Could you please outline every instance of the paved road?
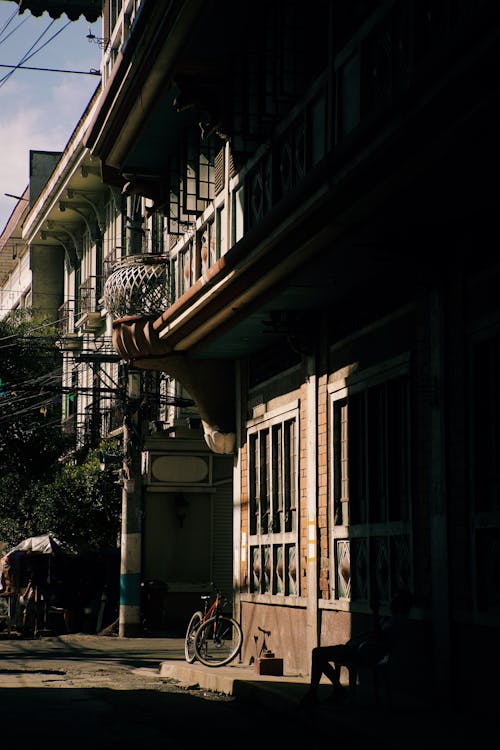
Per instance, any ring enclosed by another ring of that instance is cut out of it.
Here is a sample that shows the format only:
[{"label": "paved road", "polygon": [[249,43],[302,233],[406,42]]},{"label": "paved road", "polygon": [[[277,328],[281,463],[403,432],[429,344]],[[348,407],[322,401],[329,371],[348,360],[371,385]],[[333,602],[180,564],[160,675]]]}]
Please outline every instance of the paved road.
[{"label": "paved road", "polygon": [[[187,681],[182,638],[140,638],[128,639],[77,634],[36,639],[2,638],[0,633],[0,742],[5,747],[12,743],[52,749],[77,750],[82,746],[90,750],[129,749],[139,750],[199,748],[206,749],[236,746],[242,750],[303,745],[309,750],[346,746],[351,750],[382,747],[386,750],[421,750],[426,747],[459,748],[483,747],[497,731],[493,713],[487,710],[469,720],[465,716],[445,715],[439,705],[427,707],[377,706],[370,701],[348,707],[324,704],[310,712],[299,711],[297,701],[305,686],[287,677],[270,686],[263,680],[256,680],[253,669],[233,670],[248,688],[257,685],[257,690],[234,691],[234,695],[218,693],[204,688],[196,664],[187,672],[194,682]],[[164,660],[180,667],[173,672],[183,682],[163,673]],[[219,671],[203,668],[210,673]]]},{"label": "paved road", "polygon": [[[213,748],[237,744],[243,748],[266,746],[270,743],[297,745],[297,731],[308,732],[307,726],[282,714],[277,716],[266,707],[243,702],[230,696],[202,690],[196,686],[182,686],[174,680],[160,677],[158,656],[161,644],[145,639],[110,639],[97,636],[69,636],[32,640],[0,640],[0,721],[2,746],[15,743],[33,747],[35,742],[43,748],[66,748],[119,749],[166,748],[173,750],[196,747]],[[183,659],[182,642],[179,640],[177,651],[170,650],[169,657]],[[319,733],[315,741],[308,743],[308,748],[320,747]]]}]

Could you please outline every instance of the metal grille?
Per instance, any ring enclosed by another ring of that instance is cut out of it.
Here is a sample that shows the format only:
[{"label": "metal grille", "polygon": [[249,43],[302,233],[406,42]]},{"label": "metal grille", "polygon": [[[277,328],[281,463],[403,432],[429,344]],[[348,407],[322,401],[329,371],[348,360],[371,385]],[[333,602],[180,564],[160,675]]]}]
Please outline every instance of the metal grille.
[{"label": "metal grille", "polygon": [[58,309],[58,316],[57,327],[61,335],[64,335],[73,331],[74,305],[74,300],[66,300]]},{"label": "metal grille", "polygon": [[79,308],[80,314],[96,311],[98,310],[98,300],[102,287],[102,276],[92,276],[81,283],[79,290]]}]

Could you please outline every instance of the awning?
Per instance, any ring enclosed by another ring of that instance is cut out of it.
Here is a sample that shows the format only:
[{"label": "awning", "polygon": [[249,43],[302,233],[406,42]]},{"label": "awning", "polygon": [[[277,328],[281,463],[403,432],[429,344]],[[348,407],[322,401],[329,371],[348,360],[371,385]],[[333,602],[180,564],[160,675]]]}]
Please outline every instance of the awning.
[{"label": "awning", "polygon": [[76,21],[82,14],[89,23],[94,23],[101,15],[101,10],[102,4],[101,0],[66,0],[62,2],[55,0],[18,0],[19,12],[21,14],[26,10],[30,11],[33,16],[38,17],[47,12],[51,18],[56,19],[65,13],[70,21]]}]

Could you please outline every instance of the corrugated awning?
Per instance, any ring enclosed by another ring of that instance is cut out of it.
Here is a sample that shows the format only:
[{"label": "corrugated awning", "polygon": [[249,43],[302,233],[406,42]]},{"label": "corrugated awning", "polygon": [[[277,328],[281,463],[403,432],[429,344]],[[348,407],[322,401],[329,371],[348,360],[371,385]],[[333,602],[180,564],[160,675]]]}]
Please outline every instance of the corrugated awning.
[{"label": "corrugated awning", "polygon": [[66,0],[63,2],[56,0],[18,0],[19,14],[27,10],[34,16],[39,17],[46,11],[52,19],[56,19],[65,14],[69,20],[74,21],[78,20],[80,16],[84,16],[89,23],[93,23],[101,16],[102,10],[102,4],[101,0]]}]

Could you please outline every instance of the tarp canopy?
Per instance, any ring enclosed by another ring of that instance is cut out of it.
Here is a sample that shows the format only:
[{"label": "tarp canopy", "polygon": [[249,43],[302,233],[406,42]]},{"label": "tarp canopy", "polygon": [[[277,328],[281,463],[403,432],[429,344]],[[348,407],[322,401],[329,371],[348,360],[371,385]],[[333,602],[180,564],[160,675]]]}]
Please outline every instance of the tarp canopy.
[{"label": "tarp canopy", "polygon": [[52,535],[46,534],[26,538],[14,547],[0,559],[0,593],[5,594],[17,593],[22,587],[26,585],[28,580],[44,582],[50,581],[56,560],[65,561],[69,559],[67,554],[69,551],[64,544]]},{"label": "tarp canopy", "polygon": [[8,556],[17,551],[28,552],[43,554],[53,554],[62,553],[66,551],[63,544],[58,539],[50,535],[46,534],[44,535],[30,537],[22,541],[8,552],[7,555]]}]

